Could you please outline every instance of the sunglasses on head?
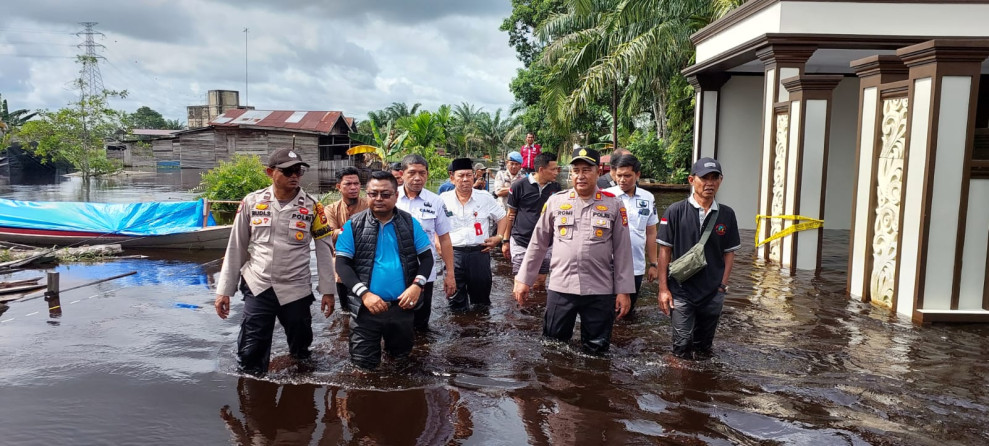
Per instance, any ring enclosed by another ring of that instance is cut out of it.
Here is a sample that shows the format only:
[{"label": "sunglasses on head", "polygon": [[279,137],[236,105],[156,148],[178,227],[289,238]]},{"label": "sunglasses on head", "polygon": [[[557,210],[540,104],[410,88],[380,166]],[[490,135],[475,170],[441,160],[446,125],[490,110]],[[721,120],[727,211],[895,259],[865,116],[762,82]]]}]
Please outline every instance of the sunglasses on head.
[{"label": "sunglasses on head", "polygon": [[304,175],[307,171],[307,167],[298,163],[297,165],[291,167],[285,168],[277,168],[284,176],[289,177],[296,175],[300,176],[300,177]]}]

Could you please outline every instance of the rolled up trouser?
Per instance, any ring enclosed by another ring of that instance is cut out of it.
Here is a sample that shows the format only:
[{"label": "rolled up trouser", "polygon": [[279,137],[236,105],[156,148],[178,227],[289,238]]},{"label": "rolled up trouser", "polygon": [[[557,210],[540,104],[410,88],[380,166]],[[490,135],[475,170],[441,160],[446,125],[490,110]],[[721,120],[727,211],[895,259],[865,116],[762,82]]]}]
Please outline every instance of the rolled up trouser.
[{"label": "rolled up trouser", "polygon": [[543,335],[550,338],[565,342],[569,341],[572,335],[576,319],[579,314],[581,321],[581,344],[584,351],[593,354],[601,354],[607,352],[610,347],[610,341],[615,315],[616,295],[581,295],[556,292],[548,289]]},{"label": "rolled up trouser", "polygon": [[404,310],[399,306],[397,301],[388,302],[389,308],[385,312],[376,315],[371,313],[365,306],[361,306],[356,317],[352,320],[349,347],[352,362],[359,367],[366,369],[374,369],[381,363],[381,341],[384,340],[386,350],[393,358],[400,359],[408,356],[412,349],[414,338],[414,314],[412,310]]},{"label": "rolled up trouser", "polygon": [[268,369],[274,327],[276,317],[284,328],[291,356],[296,359],[308,359],[310,355],[309,348],[313,340],[311,306],[315,299],[312,294],[285,305],[280,305],[274,292],[271,288],[255,296],[243,279],[239,287],[244,299],[244,313],[238,340],[238,360],[241,370],[248,374],[263,375]]},{"label": "rolled up trouser", "polygon": [[490,294],[492,285],[491,262],[490,254],[486,252],[481,252],[481,246],[463,248],[459,247],[454,247],[454,272],[456,284],[456,293],[449,301],[450,308],[454,310],[467,310],[470,305],[490,305]]},{"label": "rolled up trouser", "polygon": [[[512,261],[512,274],[513,276],[517,275],[527,250],[527,246],[522,246],[515,243],[514,240],[510,243],[510,254]],[[548,274],[550,271],[550,263],[552,255],[552,247],[549,247],[546,251],[545,255],[538,271],[538,274]]]},{"label": "rolled up trouser", "polygon": [[427,282],[420,294],[419,301],[414,309],[414,329],[422,331],[428,329],[428,325],[431,314],[432,299],[432,295],[434,291],[434,282]]},{"label": "rolled up trouser", "polygon": [[673,352],[676,356],[688,358],[692,357],[694,352],[709,354],[712,348],[714,337],[723,307],[725,294],[718,292],[712,296],[695,301],[690,299],[673,295],[673,307],[671,312],[673,347]]}]

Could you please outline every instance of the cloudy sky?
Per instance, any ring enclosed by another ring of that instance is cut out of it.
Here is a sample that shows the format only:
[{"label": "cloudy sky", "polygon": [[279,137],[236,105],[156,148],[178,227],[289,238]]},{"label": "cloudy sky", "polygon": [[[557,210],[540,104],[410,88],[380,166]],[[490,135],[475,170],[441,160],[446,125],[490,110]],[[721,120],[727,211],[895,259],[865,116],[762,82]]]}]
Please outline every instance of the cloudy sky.
[{"label": "cloudy sky", "polygon": [[[79,93],[71,87],[80,70],[74,56],[81,53],[80,22],[98,22],[96,30],[106,35],[95,40],[104,47],[100,67],[105,88],[129,91],[129,98],[113,101],[112,107],[130,112],[145,104],[171,119],[186,121],[186,105],[204,104],[208,89],[241,90],[241,101],[260,109],[297,110],[338,110],[362,120],[367,111],[381,109],[394,102],[419,103],[431,110],[442,104],[468,102],[487,111],[510,107],[513,98],[507,86],[520,64],[499,25],[511,12],[510,0],[195,0],[103,0],[95,1],[27,0],[0,13],[0,92],[12,109],[64,108]],[[245,28],[249,86],[245,99]]]}]

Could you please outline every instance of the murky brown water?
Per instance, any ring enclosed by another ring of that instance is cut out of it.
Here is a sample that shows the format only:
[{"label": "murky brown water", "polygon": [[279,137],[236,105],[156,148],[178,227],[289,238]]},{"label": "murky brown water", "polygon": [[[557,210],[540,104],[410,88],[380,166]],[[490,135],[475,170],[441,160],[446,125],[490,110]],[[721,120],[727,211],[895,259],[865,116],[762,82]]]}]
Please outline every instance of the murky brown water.
[{"label": "murky brown water", "polygon": [[[285,342],[276,334],[273,363],[278,367],[264,382],[235,375],[233,350],[240,315],[221,322],[213,312],[210,286],[220,253],[149,253],[153,259],[61,266],[63,287],[134,269],[136,276],[62,294],[60,316],[54,317],[44,299],[13,303],[0,317],[0,444],[270,444],[449,444],[987,444],[989,436],[985,421],[989,406],[989,326],[916,326],[869,305],[848,300],[843,293],[847,233],[827,231],[825,271],[820,275],[785,276],[753,260],[750,231],[742,234],[746,247],[738,254],[732,292],[715,342],[716,358],[705,362],[673,362],[669,357],[669,320],[655,307],[655,285],[647,284],[636,321],[618,323],[608,358],[587,357],[570,346],[542,341],[540,300],[521,310],[510,298],[510,266],[502,259],[495,260],[494,304],[488,311],[457,315],[447,312],[440,297],[435,301],[433,333],[418,339],[412,362],[401,366],[387,360],[378,374],[360,375],[347,362],[347,317],[335,314],[326,320],[314,305],[316,371],[300,373],[287,359]],[[125,182],[124,193],[111,187],[101,192],[105,197],[140,194],[142,187]],[[170,194],[180,186],[155,183],[153,194]],[[1,196],[29,199],[31,193],[0,189]],[[16,278],[40,275],[34,270],[12,275]]]}]

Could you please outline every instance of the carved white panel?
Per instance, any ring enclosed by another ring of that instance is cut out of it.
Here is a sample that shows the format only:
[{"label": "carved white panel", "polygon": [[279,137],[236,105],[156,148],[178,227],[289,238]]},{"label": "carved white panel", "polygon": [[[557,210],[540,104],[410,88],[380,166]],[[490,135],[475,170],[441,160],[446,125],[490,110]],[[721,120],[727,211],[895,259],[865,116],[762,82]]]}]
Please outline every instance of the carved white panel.
[{"label": "carved white panel", "polygon": [[908,110],[907,97],[883,100],[882,135],[882,145],[877,163],[876,186],[876,203],[873,242],[873,261],[870,285],[872,303],[890,307],[896,290],[895,279],[897,264],[899,224],[904,167],[905,144]]},{"label": "carved white panel", "polygon": [[[773,169],[772,184],[772,202],[770,215],[775,216],[784,214],[784,192],[786,181],[786,172],[789,126],[789,114],[778,114],[776,118],[776,132]],[[781,261],[781,239],[770,242],[770,259],[777,262]],[[770,219],[770,236],[777,234],[783,230],[783,220],[777,219]]]}]

